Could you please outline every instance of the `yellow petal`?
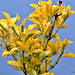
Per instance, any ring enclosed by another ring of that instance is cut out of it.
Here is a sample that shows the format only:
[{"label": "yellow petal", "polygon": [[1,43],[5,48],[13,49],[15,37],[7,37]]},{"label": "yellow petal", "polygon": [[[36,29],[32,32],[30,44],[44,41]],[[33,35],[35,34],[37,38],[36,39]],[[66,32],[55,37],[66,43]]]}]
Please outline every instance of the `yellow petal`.
[{"label": "yellow petal", "polygon": [[69,58],[75,58],[75,55],[72,53],[66,52],[68,53],[64,53],[66,54],[61,58],[66,58],[64,57]]},{"label": "yellow petal", "polygon": [[7,63],[11,66],[15,67],[19,67],[19,62],[17,61],[8,61]]}]

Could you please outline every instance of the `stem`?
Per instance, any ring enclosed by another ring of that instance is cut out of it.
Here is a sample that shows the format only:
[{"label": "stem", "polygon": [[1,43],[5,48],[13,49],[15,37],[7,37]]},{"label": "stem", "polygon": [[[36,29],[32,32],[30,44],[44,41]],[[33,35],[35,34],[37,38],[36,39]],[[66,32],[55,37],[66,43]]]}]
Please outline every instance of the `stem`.
[{"label": "stem", "polygon": [[54,68],[57,63],[58,65],[58,62],[61,57],[63,53],[63,51],[62,51],[59,56],[57,60],[48,70],[49,71],[53,68]]},{"label": "stem", "polygon": [[51,34],[51,39],[54,35],[55,37],[55,35],[59,30],[64,22],[64,20],[59,27],[55,32],[52,36]]},{"label": "stem", "polygon": [[23,61],[24,64],[24,51],[22,51]]},{"label": "stem", "polygon": [[17,60],[17,58],[12,54],[13,57],[16,62]]},{"label": "stem", "polygon": [[45,60],[46,68],[46,73],[47,71],[47,59]]},{"label": "stem", "polygon": [[6,46],[7,46],[5,39],[6,39],[3,31],[1,31],[3,35],[3,40]]},{"label": "stem", "polygon": [[25,65],[25,63],[23,63],[24,70],[23,71],[25,75],[27,75]]},{"label": "stem", "polygon": [[45,45],[44,49],[43,50],[45,51],[47,47],[47,45],[50,39],[51,39],[51,35],[55,24],[56,18],[54,19],[54,23],[49,33],[49,37],[48,37],[46,42]]},{"label": "stem", "polygon": [[[24,59],[24,51],[22,51],[23,61],[23,71],[25,75],[27,75],[25,66]],[[24,26],[21,26],[21,32],[23,33],[24,31]],[[22,43],[23,41],[23,34],[20,34],[22,35]]]}]

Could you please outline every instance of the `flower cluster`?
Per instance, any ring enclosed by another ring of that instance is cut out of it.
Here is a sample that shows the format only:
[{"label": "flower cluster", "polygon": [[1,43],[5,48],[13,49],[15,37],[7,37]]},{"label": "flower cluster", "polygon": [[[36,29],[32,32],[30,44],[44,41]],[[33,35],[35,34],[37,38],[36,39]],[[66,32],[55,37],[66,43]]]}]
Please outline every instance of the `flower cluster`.
[{"label": "flower cluster", "polygon": [[[49,73],[50,70],[55,67],[56,64],[58,64],[60,59],[65,57],[74,58],[75,58],[75,55],[71,53],[67,52],[64,56],[61,55],[65,52],[64,51],[69,44],[73,43],[73,42],[66,39],[62,42],[57,33],[61,28],[67,28],[67,24],[64,24],[64,23],[71,15],[75,14],[75,11],[70,11],[71,7],[69,6],[68,5],[66,9],[64,4],[64,6],[62,6],[62,1],[59,0],[58,5],[50,5],[52,4],[52,0],[47,1],[49,2],[39,1],[39,6],[36,4],[30,4],[34,9],[35,7],[35,11],[29,15],[28,19],[34,23],[34,24],[28,26],[28,29],[25,29],[24,26],[27,19],[28,18],[25,18],[19,28],[16,24],[20,19],[19,15],[17,14],[15,18],[10,18],[10,15],[4,12],[2,13],[5,15],[6,19],[0,19],[0,37],[3,42],[4,43],[0,42],[0,46],[2,46],[4,48],[2,56],[5,57],[7,57],[11,55],[14,59],[14,61],[8,61],[7,63],[12,66],[16,68],[13,69],[22,71],[24,74],[25,75],[29,74],[30,75],[54,75],[54,73]],[[55,63],[54,61],[54,64],[50,63],[53,61],[52,56],[54,56],[57,55],[57,59]],[[56,43],[55,41],[51,41],[52,38],[56,38]],[[53,34],[53,31],[55,27],[57,28],[55,32]],[[43,36],[43,39],[40,38],[40,36]],[[43,62],[45,62],[45,65],[43,65]],[[6,40],[8,37],[8,41]],[[37,28],[38,30],[34,29]]]}]

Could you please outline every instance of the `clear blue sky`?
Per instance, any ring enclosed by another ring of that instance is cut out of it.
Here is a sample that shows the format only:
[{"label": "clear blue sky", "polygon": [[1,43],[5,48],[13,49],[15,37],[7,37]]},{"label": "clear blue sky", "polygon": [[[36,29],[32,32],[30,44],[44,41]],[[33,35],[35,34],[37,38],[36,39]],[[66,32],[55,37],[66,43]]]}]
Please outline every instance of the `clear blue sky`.
[{"label": "clear blue sky", "polygon": [[[16,16],[16,14],[20,14],[18,15],[22,18],[21,19],[17,24],[18,25],[20,25],[23,19],[28,17],[28,15],[32,13],[34,10],[31,6],[30,8],[30,4],[34,3],[37,4],[39,0],[0,0],[0,19],[3,18],[5,18],[3,14],[2,15],[2,11],[9,13],[12,18]],[[66,29],[61,29],[58,33],[60,37],[62,40],[63,41],[66,37],[68,40],[72,40],[74,43],[69,46],[66,50],[65,52],[69,51],[70,52],[74,53],[75,55],[75,15],[72,15],[65,23],[69,24],[68,25],[67,29],[65,30]],[[75,75],[75,73],[71,73],[71,71],[75,71],[75,59],[69,58],[65,58],[61,59],[59,64],[55,66],[56,67],[49,72],[54,72],[55,75]],[[12,60],[14,59],[11,57],[12,56],[5,58],[2,57],[3,50],[2,52],[3,48],[1,46],[0,49],[0,75],[21,75],[23,74],[19,71],[13,70],[13,67],[9,66],[7,63],[7,61]],[[68,5],[70,5],[72,9],[70,9],[75,11],[75,0],[62,0],[63,2],[63,6],[65,3],[66,7]],[[32,21],[31,23],[28,19],[25,26],[27,28],[30,23],[31,25]],[[58,0],[53,0],[53,4],[57,4],[57,1],[60,1]],[[47,0],[42,0],[45,1],[49,1]],[[55,57],[54,59],[56,59]]]}]

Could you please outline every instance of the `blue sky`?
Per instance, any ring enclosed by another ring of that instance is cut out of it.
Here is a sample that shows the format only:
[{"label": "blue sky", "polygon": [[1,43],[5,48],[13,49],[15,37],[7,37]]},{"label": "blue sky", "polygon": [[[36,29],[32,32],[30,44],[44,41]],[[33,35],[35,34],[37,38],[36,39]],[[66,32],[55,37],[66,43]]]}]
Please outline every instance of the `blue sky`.
[{"label": "blue sky", "polygon": [[[9,13],[12,18],[16,16],[17,13],[19,15],[21,19],[17,24],[18,25],[20,25],[23,19],[28,17],[28,15],[32,13],[34,10],[34,9],[29,5],[34,3],[37,4],[39,0],[0,0],[0,19],[5,18],[3,14],[2,15],[2,11]],[[75,55],[75,15],[72,15],[65,23],[69,24],[68,25],[67,29],[65,30],[66,29],[61,29],[58,33],[62,41],[66,38],[68,39],[66,40],[70,40],[74,42],[74,43],[67,47],[65,51],[66,52],[68,51],[74,53]],[[75,73],[72,73],[72,71],[75,71],[75,59],[69,58],[65,58],[61,59],[59,64],[55,66],[56,67],[49,72],[54,72],[55,75],[75,75]],[[3,58],[2,56],[3,50],[2,52],[3,48],[1,46],[0,48],[0,75],[21,75],[23,74],[19,71],[13,70],[13,67],[9,66],[6,62],[10,60],[14,60],[13,59],[11,56],[6,58]],[[65,4],[66,6],[69,5],[71,6],[71,10],[74,10],[75,12],[75,0],[61,0],[63,1],[63,5]],[[27,19],[25,27],[27,28],[29,24],[33,23],[31,22],[28,20]],[[57,1],[59,0],[53,0],[53,5],[57,4]],[[47,0],[41,0],[44,1],[49,1]],[[54,59],[56,59],[55,57]]]}]

